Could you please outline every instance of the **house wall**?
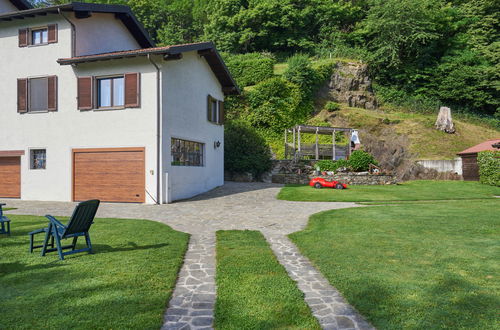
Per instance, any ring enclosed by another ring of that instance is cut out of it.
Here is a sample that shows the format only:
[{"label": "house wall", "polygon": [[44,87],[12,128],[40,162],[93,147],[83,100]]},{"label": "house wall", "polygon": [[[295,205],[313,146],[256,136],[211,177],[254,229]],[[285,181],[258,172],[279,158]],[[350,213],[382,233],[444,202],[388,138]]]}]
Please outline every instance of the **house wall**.
[{"label": "house wall", "polygon": [[[220,84],[204,58],[200,57],[196,52],[184,53],[181,60],[165,62],[162,69],[163,91],[162,103],[163,107],[163,116],[162,120],[163,126],[163,166],[165,175],[163,179],[164,185],[164,201],[171,201],[188,198],[224,184],[224,131],[223,126],[214,124],[207,120],[207,98],[208,94],[220,100],[224,99]],[[171,166],[172,159],[170,149],[172,137],[204,143],[205,165],[201,167]],[[221,141],[220,148],[214,148],[214,141]]]},{"label": "house wall", "polygon": [[5,13],[13,12],[18,10],[10,1],[6,0],[0,0],[0,14]]},{"label": "house wall", "polygon": [[126,50],[131,50],[141,48],[135,39],[130,33],[120,19],[115,18],[114,14],[102,13],[92,13],[91,17],[83,19],[77,19],[73,12],[67,16],[75,26],[76,36],[76,56],[87,55]]},{"label": "house wall", "polygon": [[[21,196],[25,200],[71,201],[72,169],[71,150],[77,148],[146,147],[146,194],[147,203],[155,202],[149,195],[156,196],[156,153],[155,149],[156,137],[156,75],[151,64],[144,58],[83,64],[75,68],[71,66],[61,66],[55,61],[59,58],[71,56],[71,31],[69,23],[57,15],[49,15],[45,17],[5,22],[0,22],[0,51],[2,79],[0,79],[0,150],[25,150],[26,154],[21,157]],[[92,111],[82,112],[77,109],[77,75],[97,75],[120,74],[126,72],[141,72],[141,108],[109,111]],[[21,114],[17,113],[17,78],[58,75],[58,112],[31,113]],[[57,23],[59,28],[58,43],[43,46],[18,48],[18,28],[41,26],[49,23]],[[47,168],[43,170],[29,170],[29,148],[42,148],[47,150]]]}]

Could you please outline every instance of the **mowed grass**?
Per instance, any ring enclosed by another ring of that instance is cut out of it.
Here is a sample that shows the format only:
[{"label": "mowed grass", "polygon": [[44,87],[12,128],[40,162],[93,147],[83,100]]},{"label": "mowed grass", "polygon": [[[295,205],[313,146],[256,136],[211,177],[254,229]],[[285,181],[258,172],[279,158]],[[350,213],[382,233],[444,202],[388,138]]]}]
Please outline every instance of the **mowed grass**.
[{"label": "mowed grass", "polygon": [[[0,305],[1,315],[0,328],[19,329],[160,329],[164,311],[172,292],[187,247],[188,235],[173,230],[169,227],[160,223],[144,220],[96,219],[90,231],[94,250],[94,254],[81,253],[65,257],[65,261],[59,261],[57,253],[51,253],[44,257],[40,257],[40,249],[29,255],[29,238],[27,233],[35,229],[46,227],[48,221],[41,217],[9,215],[11,222],[12,236],[0,235]],[[80,238],[79,246],[83,246],[84,239]],[[67,218],[61,218],[62,222],[66,224]]]},{"label": "mowed grass", "polygon": [[312,216],[306,230],[289,235],[291,239],[328,279],[374,326],[380,329],[499,329],[500,291],[500,200],[478,200],[465,202],[459,201],[377,206],[323,212]]},{"label": "mowed grass", "polygon": [[351,185],[348,189],[340,190],[326,188],[316,189],[307,185],[288,185],[283,188],[278,195],[278,199],[293,201],[345,202],[363,202],[386,201],[409,201],[442,200],[479,199],[492,199],[500,195],[500,187],[484,185],[477,182],[455,181],[437,181],[423,180],[421,181],[411,181],[396,185]]},{"label": "mowed grass", "polygon": [[216,277],[218,293],[215,311],[215,328],[221,329],[320,329],[319,325],[306,304],[302,293],[288,276],[287,272],[278,262],[262,234],[256,231],[218,231],[217,236],[217,273]]}]

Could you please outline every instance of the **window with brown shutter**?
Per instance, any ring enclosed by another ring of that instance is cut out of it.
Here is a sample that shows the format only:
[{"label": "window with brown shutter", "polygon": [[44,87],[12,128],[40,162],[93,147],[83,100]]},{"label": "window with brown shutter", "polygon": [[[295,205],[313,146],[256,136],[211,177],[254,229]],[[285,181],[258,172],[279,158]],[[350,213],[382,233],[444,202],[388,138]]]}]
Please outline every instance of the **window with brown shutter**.
[{"label": "window with brown shutter", "polygon": [[125,107],[129,108],[133,108],[140,107],[140,73],[127,73],[124,75],[125,81]]},{"label": "window with brown shutter", "polygon": [[79,77],[78,80],[78,110],[89,110],[93,109],[93,77]]},{"label": "window with brown shutter", "polygon": [[51,24],[53,25],[48,25],[48,43],[57,43],[58,41],[58,29],[57,24]]},{"label": "window with brown shutter", "polygon": [[18,79],[17,82],[17,94],[18,92],[17,100],[18,113],[23,113],[27,112],[28,107],[27,106],[27,91],[28,79]]},{"label": "window with brown shutter", "polygon": [[224,103],[223,101],[219,101],[218,104],[219,115],[218,118],[218,122],[220,125],[224,125],[225,120]]},{"label": "window with brown shutter", "polygon": [[212,95],[208,95],[207,100],[207,119],[208,121],[212,121],[212,99],[214,99],[210,96]]},{"label": "window with brown shutter", "polygon": [[57,111],[57,76],[49,76],[48,79],[48,111]]},{"label": "window with brown shutter", "polygon": [[27,47],[28,45],[28,29],[20,29],[19,32],[19,47]]}]

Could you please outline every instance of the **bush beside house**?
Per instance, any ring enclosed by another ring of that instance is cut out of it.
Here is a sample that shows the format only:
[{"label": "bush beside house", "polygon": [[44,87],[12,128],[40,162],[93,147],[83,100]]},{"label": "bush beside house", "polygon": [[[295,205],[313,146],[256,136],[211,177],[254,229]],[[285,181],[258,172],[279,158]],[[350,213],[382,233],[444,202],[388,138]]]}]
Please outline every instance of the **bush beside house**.
[{"label": "bush beside house", "polygon": [[484,184],[495,186],[500,186],[500,151],[484,151],[478,153],[478,157],[477,159],[479,168],[480,182]]}]

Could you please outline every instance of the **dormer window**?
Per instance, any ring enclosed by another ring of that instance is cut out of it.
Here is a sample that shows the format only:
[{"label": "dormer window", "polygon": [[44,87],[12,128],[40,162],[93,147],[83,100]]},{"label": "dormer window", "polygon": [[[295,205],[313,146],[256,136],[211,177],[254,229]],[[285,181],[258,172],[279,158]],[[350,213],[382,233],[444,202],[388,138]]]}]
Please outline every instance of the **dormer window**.
[{"label": "dormer window", "polygon": [[31,31],[31,45],[37,45],[48,44],[48,28],[42,28],[40,29],[36,29]]},{"label": "dormer window", "polygon": [[19,47],[37,46],[50,44],[57,43],[58,39],[58,31],[57,24],[52,24],[44,27],[38,27],[22,29],[19,30]]}]

